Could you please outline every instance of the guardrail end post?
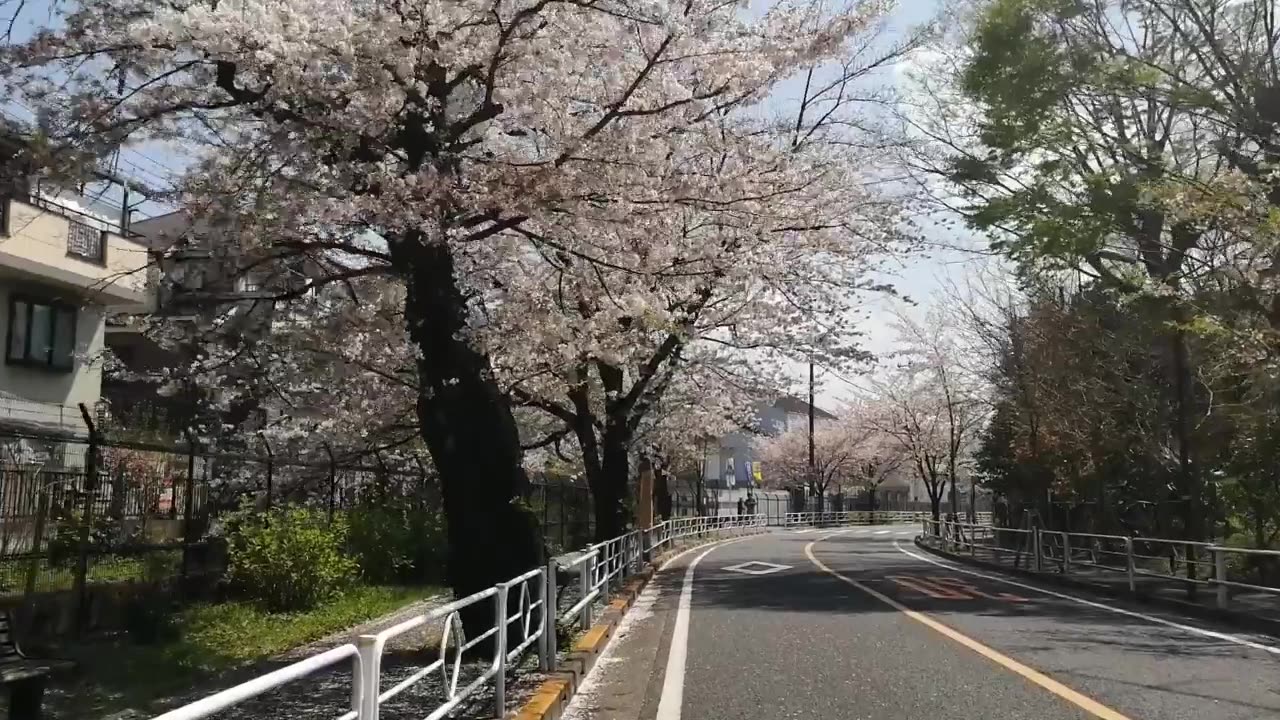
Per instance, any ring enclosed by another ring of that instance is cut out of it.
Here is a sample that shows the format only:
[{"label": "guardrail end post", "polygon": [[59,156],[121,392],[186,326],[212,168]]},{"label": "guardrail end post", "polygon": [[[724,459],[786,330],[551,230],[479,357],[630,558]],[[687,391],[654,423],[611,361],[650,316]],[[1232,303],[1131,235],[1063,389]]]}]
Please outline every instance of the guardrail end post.
[{"label": "guardrail end post", "polygon": [[1125,537],[1126,559],[1126,566],[1129,588],[1130,592],[1136,594],[1135,562],[1132,537]]},{"label": "guardrail end post", "polygon": [[556,635],[556,619],[558,612],[557,589],[557,567],[555,561],[551,559],[546,566],[544,573],[544,581],[542,589],[543,611],[542,616],[543,624],[539,647],[539,669],[543,672],[555,671],[556,667],[557,640]]},{"label": "guardrail end post", "polygon": [[1212,554],[1214,566],[1214,579],[1216,586],[1216,601],[1218,609],[1227,609],[1229,602],[1229,586],[1225,585],[1227,578],[1226,553],[1213,546],[1210,550]]},{"label": "guardrail end post", "polygon": [[499,584],[495,600],[495,613],[496,631],[494,639],[495,650],[496,672],[494,683],[494,707],[498,718],[505,717],[505,690],[507,663],[507,612],[508,586]]},{"label": "guardrail end post", "polygon": [[[581,578],[581,589],[582,597],[585,598],[592,592],[594,581],[596,557],[590,557],[583,566]],[[592,603],[588,602],[584,607],[581,614],[580,629],[584,632],[590,630],[592,619]]]},{"label": "guardrail end post", "polygon": [[361,635],[356,638],[357,656],[356,675],[353,679],[351,703],[351,709],[356,711],[359,720],[377,720],[379,713],[378,695],[380,694],[380,654],[377,650],[377,637],[373,635]]}]

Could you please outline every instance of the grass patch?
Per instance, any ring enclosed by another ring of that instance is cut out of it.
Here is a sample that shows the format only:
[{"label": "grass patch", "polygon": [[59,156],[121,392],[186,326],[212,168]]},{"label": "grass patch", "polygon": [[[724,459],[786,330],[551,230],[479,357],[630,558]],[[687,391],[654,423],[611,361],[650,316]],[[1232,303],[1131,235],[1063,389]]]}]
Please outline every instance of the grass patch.
[{"label": "grass patch", "polygon": [[76,677],[51,683],[48,704],[49,716],[60,719],[95,718],[129,708],[143,710],[153,702],[190,691],[215,674],[259,661],[395,610],[417,600],[444,591],[435,587],[355,586],[331,602],[307,612],[270,613],[249,602],[195,605],[180,612],[177,623],[183,634],[175,641],[152,645],[135,644],[125,635],[68,649],[59,654],[79,661]]},{"label": "grass patch", "polygon": [[216,655],[232,665],[270,656],[386,613],[441,590],[384,586],[369,586],[350,590],[331,602],[310,611],[282,613],[267,613],[253,603],[237,602],[195,607],[183,621],[187,628],[184,642],[210,655]]},{"label": "grass patch", "polygon": [[[112,555],[91,558],[87,572],[87,581],[89,585],[139,581],[152,577],[165,577],[176,574],[181,564],[182,550],[160,550],[141,555]],[[71,590],[74,586],[75,572],[75,558],[61,565],[51,565],[46,557],[31,559],[23,558],[0,561],[0,595],[20,595],[25,592],[27,577],[32,577],[34,581],[32,586],[33,592],[55,592]]]}]

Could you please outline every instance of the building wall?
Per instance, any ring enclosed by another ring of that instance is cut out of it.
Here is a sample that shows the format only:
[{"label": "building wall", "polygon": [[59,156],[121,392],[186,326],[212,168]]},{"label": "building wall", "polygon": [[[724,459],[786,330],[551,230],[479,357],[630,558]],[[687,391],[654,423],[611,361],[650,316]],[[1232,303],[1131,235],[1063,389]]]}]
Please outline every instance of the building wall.
[{"label": "building wall", "polygon": [[[67,241],[69,218],[16,199],[10,199],[9,235],[0,245],[1,252],[41,266],[34,269],[23,268],[31,273],[47,269],[67,275],[66,281],[78,286],[84,295],[99,295],[98,304],[128,306],[137,302],[133,295],[143,296],[147,295],[147,269],[149,257],[146,246],[128,240],[113,232],[106,233],[105,265],[67,254]],[[100,229],[107,229],[107,223],[85,216],[76,216],[76,220]]]},{"label": "building wall", "polygon": [[[760,435],[743,432],[734,432],[721,437],[718,442],[708,443],[703,469],[703,476],[709,487],[730,488],[741,488],[753,486],[755,464],[759,461],[755,447],[761,439]],[[776,435],[794,429],[808,427],[808,414],[791,412],[775,406],[768,406],[758,410],[758,428],[763,435]],[[815,422],[820,423],[825,420],[819,416]]]},{"label": "building wall", "polygon": [[[101,353],[104,335],[104,314],[101,307],[81,305],[77,314],[76,333],[76,357],[71,372],[11,365],[3,359],[8,354],[0,350],[0,422],[47,423],[83,433],[84,426],[77,404],[83,402],[92,410],[100,396],[102,372]],[[0,277],[0,343],[7,336],[10,320],[9,298],[14,292],[53,298],[67,295],[64,291],[11,277]]]}]

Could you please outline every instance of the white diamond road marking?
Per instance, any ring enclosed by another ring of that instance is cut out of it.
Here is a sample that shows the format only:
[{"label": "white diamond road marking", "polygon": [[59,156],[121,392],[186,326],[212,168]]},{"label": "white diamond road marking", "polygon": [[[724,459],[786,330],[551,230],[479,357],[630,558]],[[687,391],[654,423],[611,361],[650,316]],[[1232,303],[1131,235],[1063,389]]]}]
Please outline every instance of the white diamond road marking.
[{"label": "white diamond road marking", "polygon": [[750,575],[766,575],[790,568],[793,566],[757,561],[751,561],[737,565],[725,567],[724,570]]}]

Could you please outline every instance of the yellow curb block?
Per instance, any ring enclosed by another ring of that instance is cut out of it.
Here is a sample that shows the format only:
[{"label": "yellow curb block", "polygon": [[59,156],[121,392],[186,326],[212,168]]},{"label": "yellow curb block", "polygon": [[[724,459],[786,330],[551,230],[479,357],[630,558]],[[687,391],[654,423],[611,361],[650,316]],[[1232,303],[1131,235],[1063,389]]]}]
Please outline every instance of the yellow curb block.
[{"label": "yellow curb block", "polygon": [[606,624],[597,624],[585,633],[574,645],[574,651],[579,652],[586,652],[594,654],[599,652],[607,641],[609,636],[610,625]]},{"label": "yellow curb block", "polygon": [[620,597],[610,602],[609,606],[610,608],[622,611],[627,609],[631,603],[630,597]]},{"label": "yellow curb block", "polygon": [[543,682],[533,696],[514,716],[515,720],[545,720],[558,710],[559,705],[569,694],[569,683],[562,679],[552,679]]}]

